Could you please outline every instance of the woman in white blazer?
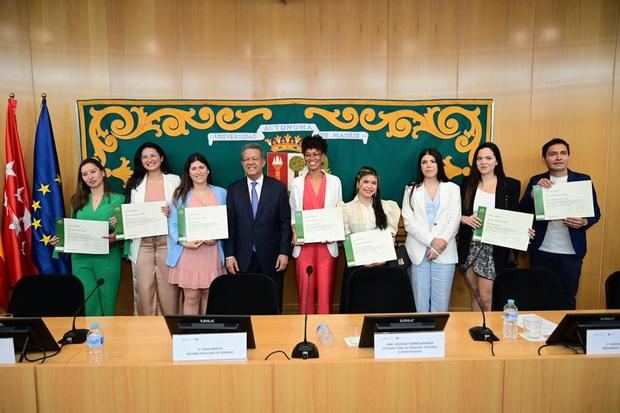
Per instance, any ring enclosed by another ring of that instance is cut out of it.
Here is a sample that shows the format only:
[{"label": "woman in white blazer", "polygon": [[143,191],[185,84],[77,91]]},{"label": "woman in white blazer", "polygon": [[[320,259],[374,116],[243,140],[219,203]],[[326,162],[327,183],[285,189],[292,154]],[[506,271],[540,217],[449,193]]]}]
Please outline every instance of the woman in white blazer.
[{"label": "woman in white blazer", "polygon": [[[291,210],[293,234],[293,255],[296,259],[296,268],[300,314],[306,309],[306,288],[310,288],[308,296],[307,308],[309,313],[315,313],[314,305],[317,301],[317,313],[322,314],[331,313],[332,308],[334,284],[338,252],[337,243],[327,239],[325,243],[317,243],[298,245],[296,239],[294,216],[296,211],[336,207],[342,200],[342,192],[340,178],[325,172],[321,168],[327,149],[327,143],[320,135],[306,136],[302,141],[302,151],[307,171],[293,180],[289,199]],[[313,270],[309,285],[306,271],[308,266],[312,266]]]},{"label": "woman in white blazer", "polygon": [[422,151],[418,159],[417,177],[415,181],[406,187],[403,199],[402,215],[407,233],[405,246],[412,263],[410,270],[410,277],[417,310],[421,312],[448,312],[452,282],[458,257],[456,242],[455,238],[459,228],[461,215],[460,187],[448,180],[444,170],[441,154],[434,148],[429,148]]},{"label": "woman in white blazer", "polygon": [[[168,239],[166,235],[134,239],[131,242],[129,256],[132,263],[134,291],[134,306],[138,315],[178,314],[179,296],[178,286],[168,283],[169,270],[165,263],[168,251]],[[157,201],[165,201],[166,206],[162,207],[162,214],[169,215],[169,209],[174,191],[180,184],[179,176],[169,173],[168,163],[164,152],[160,146],[151,142],[146,142],[137,149],[134,158],[134,172],[128,182],[126,189],[126,203],[139,203]]]}]

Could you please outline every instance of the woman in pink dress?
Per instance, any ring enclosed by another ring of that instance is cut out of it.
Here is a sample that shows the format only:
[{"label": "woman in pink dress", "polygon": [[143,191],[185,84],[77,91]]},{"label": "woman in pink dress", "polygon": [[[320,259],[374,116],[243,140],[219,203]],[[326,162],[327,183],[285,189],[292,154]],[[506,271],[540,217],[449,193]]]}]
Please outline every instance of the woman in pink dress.
[{"label": "woman in pink dress", "polygon": [[[328,242],[297,245],[294,222],[295,211],[336,207],[342,200],[341,182],[337,176],[324,172],[321,168],[327,149],[327,144],[321,136],[316,135],[307,137],[302,140],[302,151],[308,172],[302,174],[293,180],[290,195],[291,214],[293,218],[293,255],[296,259],[296,268],[300,313],[304,313],[306,306],[306,289],[309,288],[307,308],[309,313],[315,313],[314,303],[318,302],[316,311],[320,314],[329,314],[332,310],[333,293],[338,251],[337,242]],[[310,265],[313,269],[309,285],[306,271]]]},{"label": "woman in pink dress", "polygon": [[224,255],[221,241],[215,240],[203,240],[180,242],[178,234],[178,210],[182,208],[213,206],[226,204],[226,189],[211,185],[212,177],[210,165],[205,157],[199,153],[192,153],[188,158],[185,164],[180,186],[174,191],[169,220],[169,249],[166,264],[170,267],[169,282],[182,288],[184,293],[183,314],[204,314],[206,310],[209,288],[213,280],[226,272],[224,265]]}]

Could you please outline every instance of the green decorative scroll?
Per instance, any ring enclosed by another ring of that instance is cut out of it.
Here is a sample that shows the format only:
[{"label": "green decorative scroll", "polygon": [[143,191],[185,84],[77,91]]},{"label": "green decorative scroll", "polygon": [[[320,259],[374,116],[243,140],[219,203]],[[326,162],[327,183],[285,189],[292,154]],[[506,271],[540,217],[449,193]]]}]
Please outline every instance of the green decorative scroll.
[{"label": "green decorative scroll", "polygon": [[[355,174],[361,165],[372,165],[380,171],[382,196],[400,202],[404,185],[415,178],[417,157],[421,149],[433,146],[441,151],[447,176],[458,180],[469,173],[474,151],[482,142],[491,140],[493,103],[491,99],[410,101],[336,99],[325,100],[285,99],[246,101],[231,101],[94,99],[77,102],[80,125],[80,141],[82,157],[95,156],[101,160],[115,190],[121,192],[134,170],[133,160],[136,147],[147,141],[154,141],[162,146],[175,173],[181,174],[185,158],[189,153],[197,151],[206,155],[213,169],[215,184],[225,186],[242,176],[238,152],[245,143],[254,142],[263,144],[267,153],[299,153],[301,137],[318,132],[328,139],[328,166],[342,180],[345,200],[351,198]],[[290,157],[292,167],[298,175],[300,158]]]},{"label": "green decorative scroll", "polygon": [[[440,139],[449,140],[454,140],[455,149],[461,153],[470,153],[469,160],[471,164],[474,151],[479,145],[483,137],[483,129],[479,118],[480,108],[469,110],[459,106],[450,106],[443,108],[435,106],[427,107],[425,112],[417,112],[413,110],[396,110],[391,112],[381,111],[377,113],[374,109],[366,108],[359,113],[353,107],[347,107],[343,109],[326,110],[319,107],[310,107],[305,110],[306,118],[311,119],[315,116],[320,116],[332,125],[343,130],[349,130],[359,126],[365,130],[374,132],[386,129],[385,137],[405,138],[410,137],[417,140],[422,132],[426,132]],[[456,117],[457,113],[466,119],[470,127],[465,129]]]}]

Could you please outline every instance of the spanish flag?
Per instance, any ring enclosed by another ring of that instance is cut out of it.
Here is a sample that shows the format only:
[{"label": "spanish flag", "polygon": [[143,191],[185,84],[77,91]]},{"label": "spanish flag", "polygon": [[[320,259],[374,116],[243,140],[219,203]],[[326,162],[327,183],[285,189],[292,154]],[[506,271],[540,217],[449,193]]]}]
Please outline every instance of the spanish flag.
[{"label": "spanish flag", "polygon": [[9,297],[9,284],[8,279],[6,275],[6,266],[5,262],[3,246],[1,238],[0,239],[0,307],[6,311],[8,309]]}]

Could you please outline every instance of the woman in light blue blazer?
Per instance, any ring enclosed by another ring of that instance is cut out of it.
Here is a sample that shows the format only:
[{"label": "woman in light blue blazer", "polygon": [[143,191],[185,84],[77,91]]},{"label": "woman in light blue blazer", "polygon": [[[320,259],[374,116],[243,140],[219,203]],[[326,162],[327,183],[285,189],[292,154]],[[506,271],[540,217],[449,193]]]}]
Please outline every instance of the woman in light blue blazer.
[{"label": "woman in light blue blazer", "polygon": [[416,180],[406,187],[403,200],[402,214],[407,234],[405,246],[412,263],[410,275],[417,311],[422,312],[448,312],[453,277],[458,256],[455,238],[459,228],[461,215],[460,187],[448,180],[444,170],[441,154],[434,147],[422,150],[418,159],[417,176]]},{"label": "woman in light blue blazer", "polygon": [[201,153],[192,153],[188,158],[184,168],[180,186],[174,191],[169,220],[169,249],[166,263],[170,268],[169,282],[182,288],[184,293],[183,314],[205,314],[209,288],[212,281],[219,276],[226,273],[222,243],[220,240],[207,240],[179,241],[178,210],[182,208],[205,207],[220,205],[226,205],[226,189],[211,185],[212,177],[211,168],[206,158]]}]

